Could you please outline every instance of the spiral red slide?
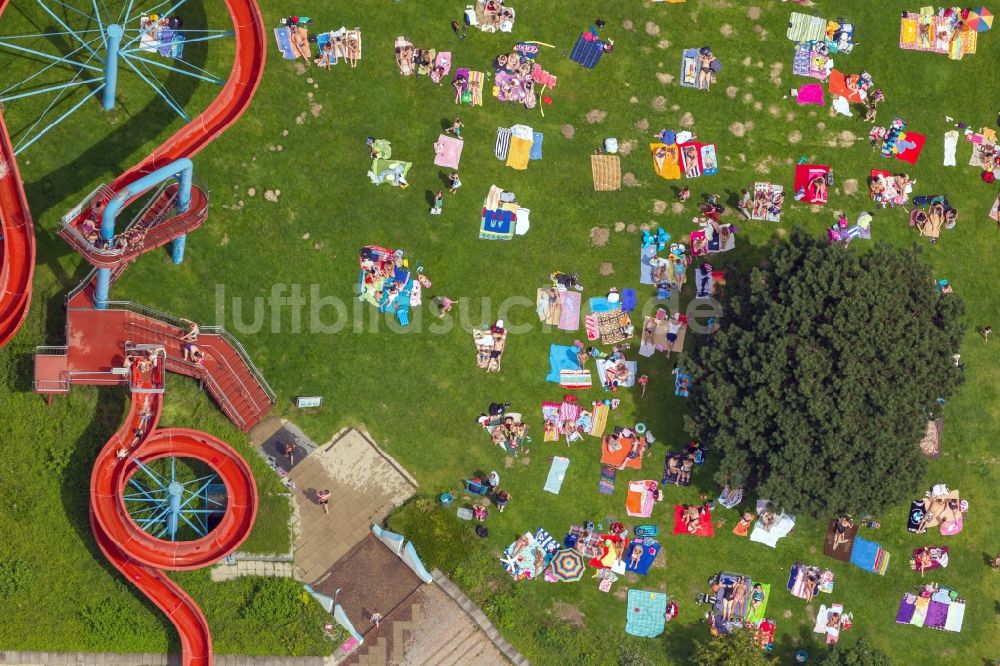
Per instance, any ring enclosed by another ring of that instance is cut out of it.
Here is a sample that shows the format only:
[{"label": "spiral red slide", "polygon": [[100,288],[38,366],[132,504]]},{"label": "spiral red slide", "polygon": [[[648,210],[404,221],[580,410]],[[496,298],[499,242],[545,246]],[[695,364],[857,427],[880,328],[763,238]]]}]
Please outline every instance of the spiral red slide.
[{"label": "spiral red slide", "polygon": [[[129,412],[122,426],[108,441],[99,454],[91,476],[91,525],[97,543],[109,561],[133,584],[151,599],[171,620],[180,635],[184,666],[209,666],[212,661],[211,635],[206,619],[196,603],[162,571],[200,568],[215,563],[241,545],[252,529],[258,505],[255,481],[247,463],[227,444],[205,433],[188,429],[156,429],[162,405],[162,393],[145,396],[134,395]],[[122,498],[125,487],[140,462],[144,465],[167,456],[197,460],[212,467],[226,488],[226,511],[218,526],[203,538],[193,541],[168,542],[148,534],[128,515]],[[144,399],[148,400],[145,424],[140,406]],[[136,444],[136,432],[145,433]],[[123,447],[128,456],[118,456]]]},{"label": "spiral red slide", "polygon": [[[171,619],[180,636],[184,666],[209,666],[212,662],[211,633],[200,607],[163,571],[200,568],[213,564],[235,550],[248,537],[257,512],[257,494],[253,476],[245,461],[225,443],[204,433],[187,429],[156,429],[162,405],[162,394],[140,394],[134,398],[125,422],[100,452],[92,474],[90,519],[95,539],[108,560]],[[227,490],[227,509],[219,525],[204,538],[187,542],[165,542],[146,533],[127,515],[121,493],[138,464],[169,456],[192,458],[212,466]],[[182,157],[191,158],[246,112],[263,74],[266,51],[264,23],[256,0],[224,0],[234,26],[235,58],[230,76],[212,103],[199,115],[163,143],[152,154],[114,180],[110,188],[116,192],[143,175]],[[6,125],[0,117],[0,261],[0,347],[7,343],[21,326],[28,311],[35,258],[35,243],[32,221]],[[139,405],[148,398],[145,424]],[[10,1],[0,0],[0,16]],[[118,455],[123,446],[128,452],[123,458]]]}]

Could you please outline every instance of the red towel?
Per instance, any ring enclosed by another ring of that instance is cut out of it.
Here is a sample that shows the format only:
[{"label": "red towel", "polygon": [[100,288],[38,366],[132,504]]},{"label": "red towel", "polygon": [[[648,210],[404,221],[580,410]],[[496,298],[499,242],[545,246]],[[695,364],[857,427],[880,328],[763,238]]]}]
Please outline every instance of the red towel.
[{"label": "red towel", "polygon": [[[706,509],[702,514],[700,518],[698,530],[693,533],[694,536],[709,537],[714,536],[714,528],[712,524],[711,511]],[[682,517],[684,510],[683,505],[675,505],[674,524],[673,534],[678,535],[693,534],[688,531],[687,526]]]}]

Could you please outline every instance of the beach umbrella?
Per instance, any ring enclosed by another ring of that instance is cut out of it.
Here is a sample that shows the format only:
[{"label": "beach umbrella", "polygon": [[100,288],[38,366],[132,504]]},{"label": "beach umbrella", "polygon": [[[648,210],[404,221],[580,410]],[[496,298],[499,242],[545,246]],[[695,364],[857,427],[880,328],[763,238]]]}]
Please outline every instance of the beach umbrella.
[{"label": "beach umbrella", "polygon": [[561,549],[554,557],[550,565],[550,572],[553,578],[559,581],[566,582],[573,582],[581,579],[584,571],[584,558],[579,552],[569,549]]},{"label": "beach umbrella", "polygon": [[993,26],[994,16],[989,10],[984,7],[979,7],[970,9],[966,21],[966,26],[978,32],[984,32],[988,30]]}]

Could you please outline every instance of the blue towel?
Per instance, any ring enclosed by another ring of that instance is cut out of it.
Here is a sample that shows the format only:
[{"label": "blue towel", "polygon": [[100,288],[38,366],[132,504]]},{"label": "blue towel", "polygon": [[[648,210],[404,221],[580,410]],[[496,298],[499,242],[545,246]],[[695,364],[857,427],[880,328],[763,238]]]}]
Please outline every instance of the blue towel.
[{"label": "blue towel", "polygon": [[559,494],[570,460],[564,457],[556,456],[553,459],[544,488],[544,490],[553,494]]},{"label": "blue towel", "polygon": [[568,346],[552,344],[550,347],[550,371],[546,377],[546,381],[560,383],[560,373],[562,369],[573,370],[578,370],[579,366],[577,362],[577,348],[572,346]]},{"label": "blue towel", "polygon": [[876,562],[880,548],[878,544],[867,540],[859,536],[856,536],[850,558],[850,562],[861,569],[871,572],[875,572]]},{"label": "blue towel", "polygon": [[538,131],[533,131],[533,142],[530,150],[529,159],[532,160],[542,160],[542,150],[544,135]]},{"label": "blue towel", "polygon": [[[660,545],[654,538],[644,537],[638,537],[632,541],[628,551],[625,553],[626,569],[627,571],[643,575],[647,575],[656,557],[660,550]],[[637,565],[633,566],[631,560],[631,549],[638,545],[643,548],[643,552]]]},{"label": "blue towel", "polygon": [[656,256],[657,252],[656,244],[642,248],[641,247],[640,279],[640,283],[650,285],[654,284],[653,275],[653,268],[649,261]]},{"label": "blue towel", "polygon": [[623,311],[630,312],[634,310],[636,306],[637,299],[635,290],[632,288],[624,288],[621,294],[621,302],[620,306]]},{"label": "blue towel", "polygon": [[606,312],[621,306],[617,303],[612,303],[605,297],[596,297],[589,299],[589,304],[592,312],[595,313]]},{"label": "blue towel", "polygon": [[604,42],[600,40],[592,40],[585,39],[585,33],[581,33],[569,56],[572,61],[576,62],[586,68],[593,69],[598,63],[603,53],[604,46]]},{"label": "blue towel", "polygon": [[296,57],[292,46],[289,32],[287,27],[279,27],[274,29],[274,32],[279,50],[282,54],[284,59],[294,60]]},{"label": "blue towel", "polygon": [[[331,37],[330,32],[325,32],[317,35],[317,57],[322,56],[323,47],[330,41]],[[332,65],[337,65],[337,58],[331,54],[330,61]]]}]

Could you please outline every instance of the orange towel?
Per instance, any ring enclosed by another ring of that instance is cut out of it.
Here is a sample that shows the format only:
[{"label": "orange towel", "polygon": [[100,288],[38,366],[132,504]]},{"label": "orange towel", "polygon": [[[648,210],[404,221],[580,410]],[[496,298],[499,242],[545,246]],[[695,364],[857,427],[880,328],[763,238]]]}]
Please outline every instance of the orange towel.
[{"label": "orange towel", "polygon": [[621,448],[617,451],[609,451],[606,438],[602,443],[602,450],[601,463],[607,465],[619,467],[625,463],[625,467],[633,469],[641,469],[642,461],[642,455],[645,449],[646,445],[644,438],[640,438],[639,456],[633,459],[628,460],[627,457],[631,449],[633,440],[620,436],[619,441]]}]

